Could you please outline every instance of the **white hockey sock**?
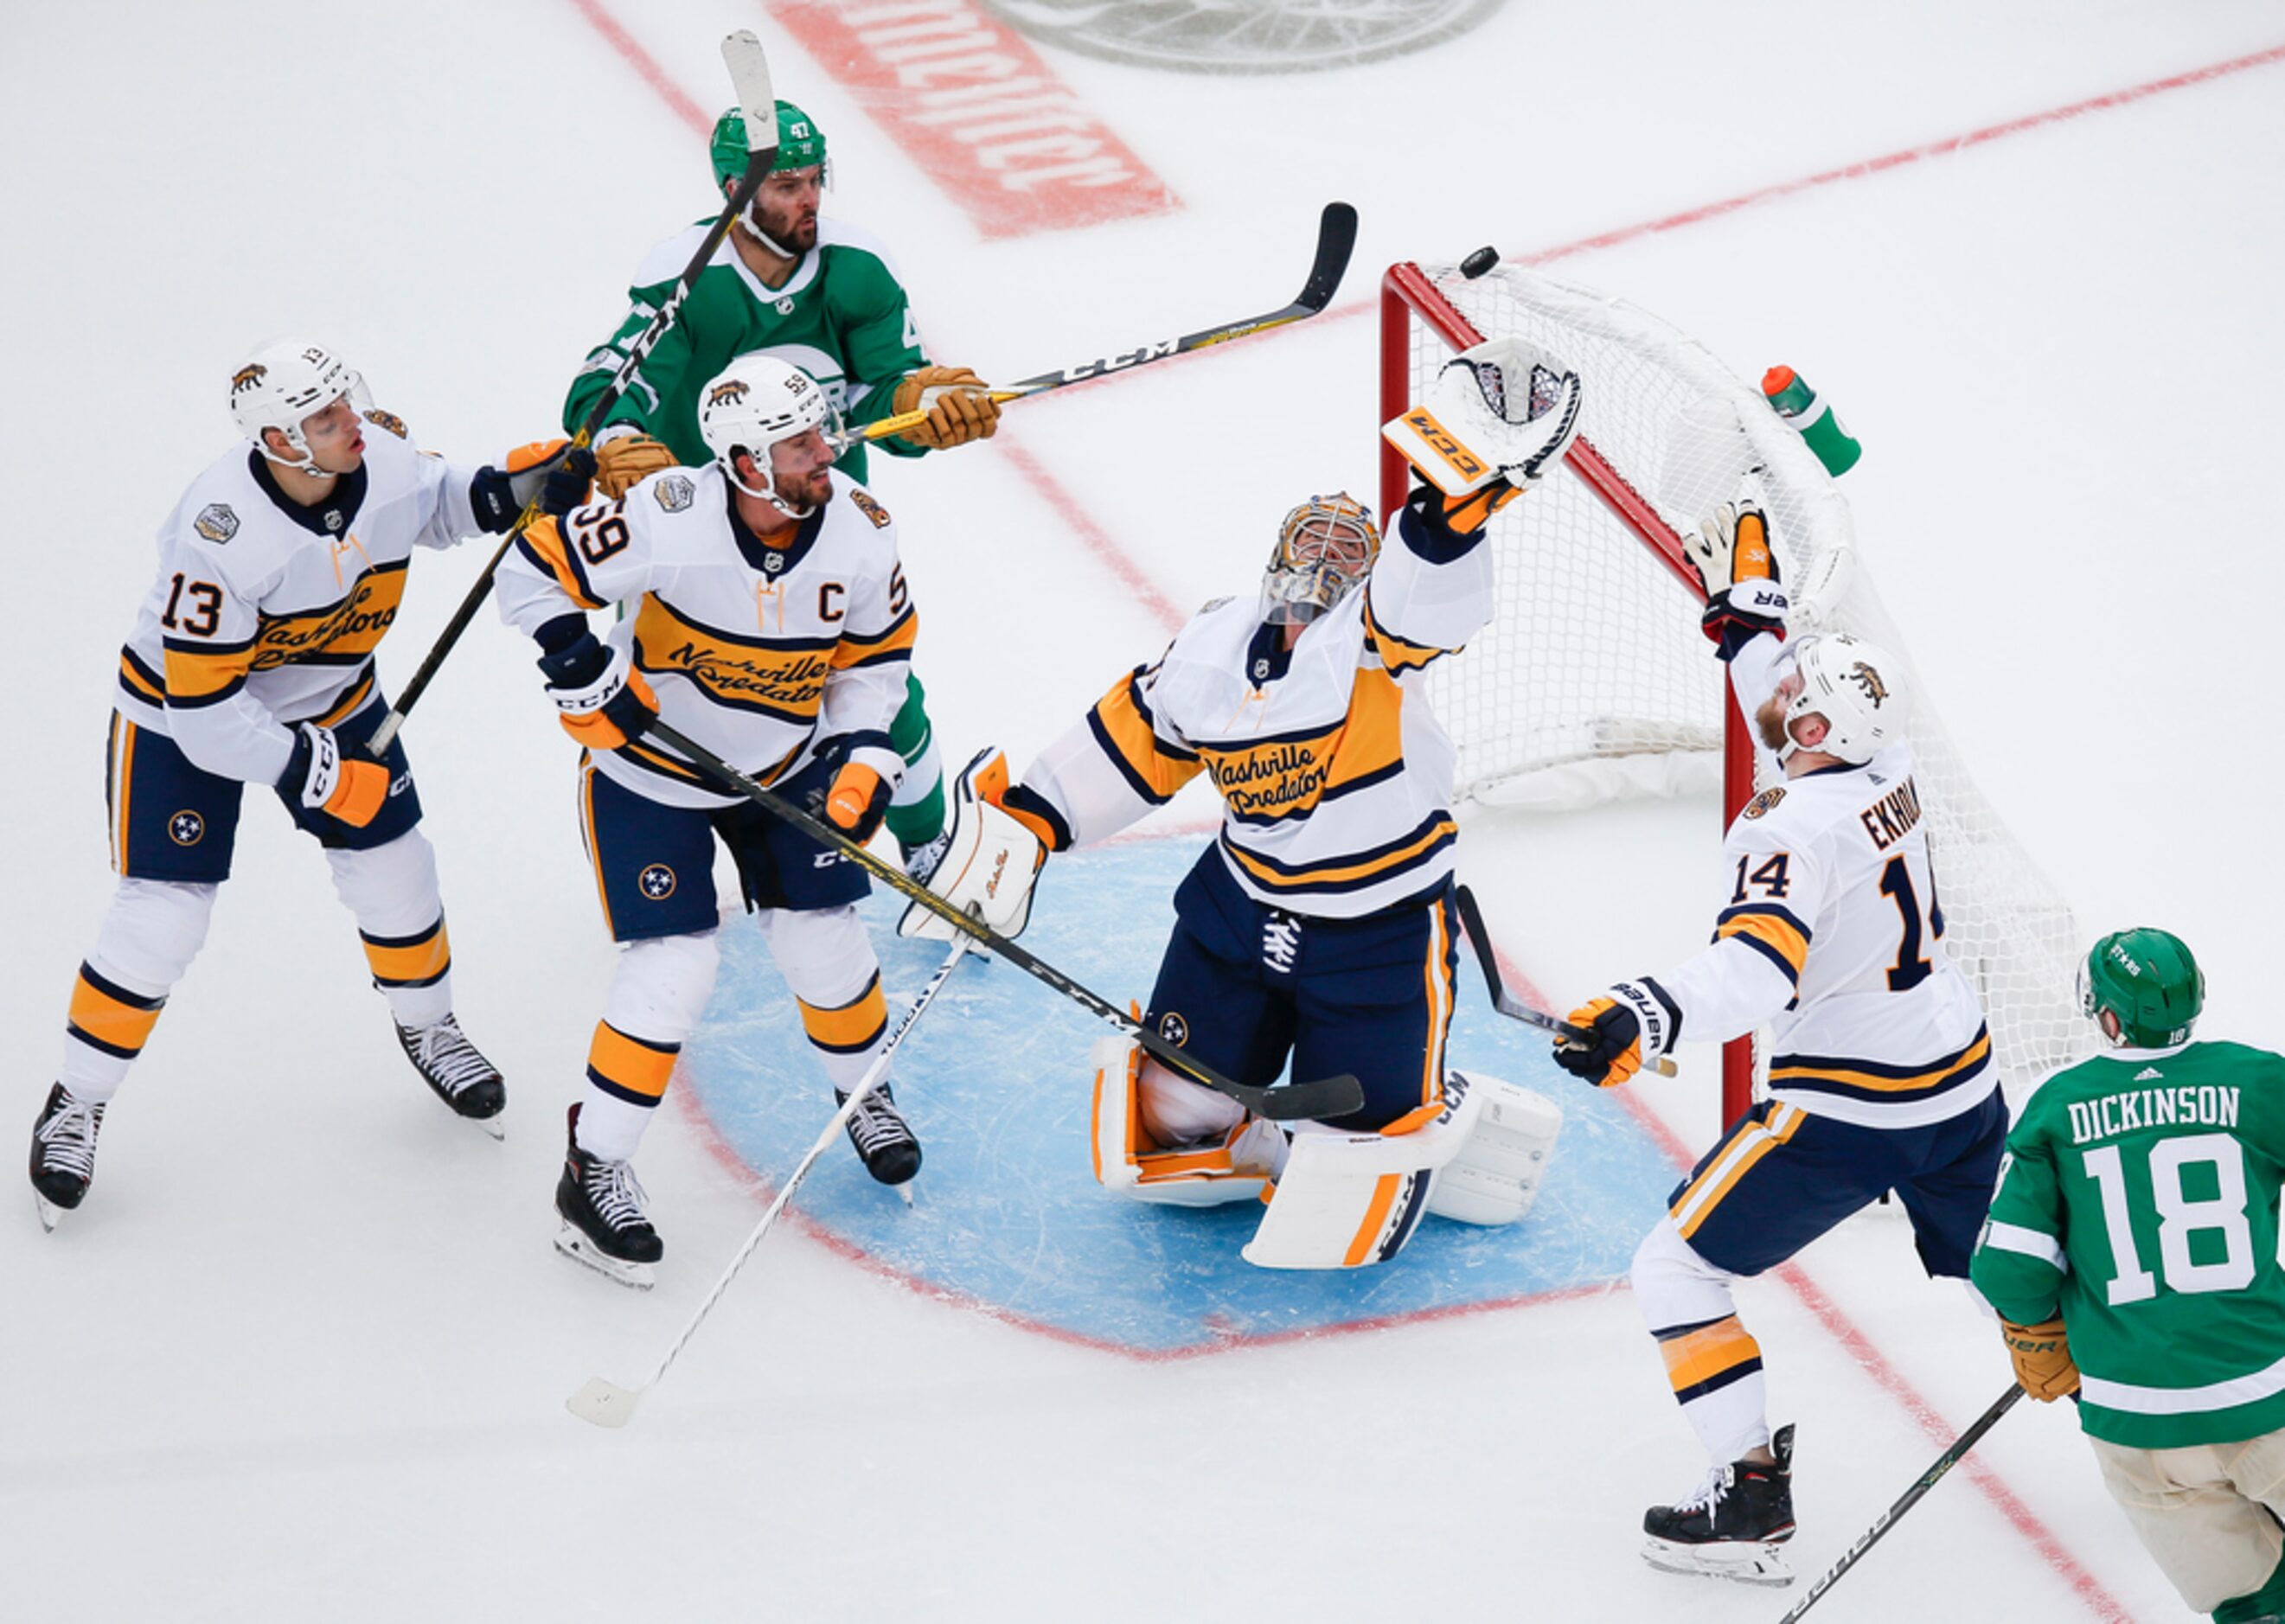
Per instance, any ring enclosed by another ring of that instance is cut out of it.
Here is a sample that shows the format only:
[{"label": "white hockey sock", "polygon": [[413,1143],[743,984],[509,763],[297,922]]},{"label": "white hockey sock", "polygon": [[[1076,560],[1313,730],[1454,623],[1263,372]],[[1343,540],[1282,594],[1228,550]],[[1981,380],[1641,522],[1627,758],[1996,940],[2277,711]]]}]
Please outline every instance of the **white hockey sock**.
[{"label": "white hockey sock", "polygon": [[434,850],[417,828],[381,846],[365,851],[328,850],[326,856],[337,891],[355,916],[376,987],[385,994],[397,1024],[415,1030],[437,1023],[452,1013],[451,953],[439,894]]},{"label": "white hockey sock", "polygon": [[576,1134],[580,1147],[608,1160],[631,1160],[671,1077],[682,1044],[695,1027],[711,992],[720,958],[714,931],[637,941],[623,949],[589,1052],[587,1088]]},{"label": "white hockey sock", "polygon": [[216,888],[209,884],[195,885],[130,878],[121,880],[97,939],[74,985],[59,1079],[72,1097],[89,1103],[106,1103],[116,1092],[149,1036],[166,998],[203,945]]},{"label": "white hockey sock", "polygon": [[805,1032],[833,1087],[845,1092],[861,1081],[886,1040],[887,1016],[876,956],[853,906],[819,910],[769,910],[760,916],[773,956],[796,997]]},{"label": "white hockey sock", "polygon": [[1647,1327],[1658,1342],[1672,1389],[1696,1435],[1716,1466],[1731,1463],[1771,1440],[1765,1415],[1765,1386],[1759,1345],[1738,1320],[1730,1285],[1732,1276],[1708,1261],[1684,1240],[1669,1219],[1661,1219],[1644,1239],[1632,1262],[1631,1284]]}]

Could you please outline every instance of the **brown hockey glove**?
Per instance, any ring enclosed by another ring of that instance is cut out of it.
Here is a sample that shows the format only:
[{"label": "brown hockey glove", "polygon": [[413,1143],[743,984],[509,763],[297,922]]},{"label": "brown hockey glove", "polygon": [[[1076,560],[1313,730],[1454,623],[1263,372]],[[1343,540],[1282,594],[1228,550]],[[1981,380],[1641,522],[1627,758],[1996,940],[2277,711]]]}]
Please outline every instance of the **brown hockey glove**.
[{"label": "brown hockey glove", "polygon": [[640,432],[600,442],[594,447],[596,467],[595,483],[606,498],[618,498],[643,478],[664,469],[678,466],[675,455],[661,443]]},{"label": "brown hockey glove", "polygon": [[927,365],[901,379],[893,393],[892,405],[897,414],[925,409],[929,415],[924,422],[903,432],[899,438],[923,449],[937,450],[992,436],[996,431],[1000,412],[999,404],[991,398],[990,387],[970,369]]},{"label": "brown hockey glove", "polygon": [[2048,1403],[2078,1392],[2081,1383],[2080,1373],[2070,1353],[2064,1322],[2059,1317],[2035,1326],[2023,1326],[2002,1319],[2003,1337],[2013,1362],[2018,1384],[2030,1397]]}]

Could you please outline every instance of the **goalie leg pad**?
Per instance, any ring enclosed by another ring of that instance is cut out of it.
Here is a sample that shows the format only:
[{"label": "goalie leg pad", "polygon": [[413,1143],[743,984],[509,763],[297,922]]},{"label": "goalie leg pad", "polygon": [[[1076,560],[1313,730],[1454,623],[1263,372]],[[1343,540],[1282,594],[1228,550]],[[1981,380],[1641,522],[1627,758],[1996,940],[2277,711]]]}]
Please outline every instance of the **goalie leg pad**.
[{"label": "goalie leg pad", "polygon": [[1435,1183],[1475,1133],[1486,1096],[1457,1075],[1448,1084],[1444,1111],[1431,1122],[1400,1134],[1345,1133],[1315,1124],[1300,1125],[1260,1225],[1240,1255],[1260,1267],[1343,1270],[1386,1261],[1402,1250],[1428,1209]]},{"label": "goalie leg pad", "polygon": [[1285,1138],[1274,1124],[1252,1119],[1235,1105],[1205,1142],[1166,1149],[1144,1126],[1144,1055],[1133,1040],[1113,1035],[1099,1040],[1089,1056],[1095,1072],[1093,1149],[1095,1177],[1106,1189],[1139,1201],[1158,1204],[1205,1206],[1261,1199],[1283,1157]]},{"label": "goalie leg pad", "polygon": [[1530,1212],[1549,1165],[1564,1116],[1559,1106],[1535,1091],[1486,1074],[1455,1071],[1446,1082],[1448,1097],[1459,1091],[1482,1097],[1472,1131],[1433,1183],[1426,1205],[1429,1213],[1481,1227],[1515,1223]]},{"label": "goalie leg pad", "polygon": [[[1020,936],[1027,923],[1033,884],[1046,853],[1037,836],[994,802],[1007,792],[1008,772],[1004,754],[988,747],[970,762],[954,784],[946,850],[931,875],[930,884],[940,896],[993,930],[1011,938]],[[899,936],[949,941],[957,933],[954,926],[918,904],[908,905],[899,923]]]}]

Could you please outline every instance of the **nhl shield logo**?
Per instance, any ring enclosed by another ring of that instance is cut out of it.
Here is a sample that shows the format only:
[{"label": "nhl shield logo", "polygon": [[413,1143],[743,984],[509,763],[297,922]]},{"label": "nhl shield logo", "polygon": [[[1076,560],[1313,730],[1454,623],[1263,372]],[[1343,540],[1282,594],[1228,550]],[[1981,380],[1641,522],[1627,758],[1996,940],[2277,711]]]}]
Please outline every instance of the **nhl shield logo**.
[{"label": "nhl shield logo", "polygon": [[179,846],[191,847],[199,843],[206,832],[206,825],[202,816],[194,810],[185,809],[175,813],[169,819],[168,830],[170,839]]},{"label": "nhl shield logo", "polygon": [[652,901],[663,901],[671,898],[676,890],[677,879],[673,870],[666,865],[655,863],[645,867],[638,875],[638,885],[643,896]]},{"label": "nhl shield logo", "polygon": [[230,506],[217,502],[202,509],[193,521],[193,528],[200,536],[216,545],[225,545],[233,537],[241,522]]},{"label": "nhl shield logo", "polygon": [[689,508],[695,500],[695,485],[688,476],[674,473],[660,478],[652,488],[654,496],[659,506],[668,514],[679,514]]}]

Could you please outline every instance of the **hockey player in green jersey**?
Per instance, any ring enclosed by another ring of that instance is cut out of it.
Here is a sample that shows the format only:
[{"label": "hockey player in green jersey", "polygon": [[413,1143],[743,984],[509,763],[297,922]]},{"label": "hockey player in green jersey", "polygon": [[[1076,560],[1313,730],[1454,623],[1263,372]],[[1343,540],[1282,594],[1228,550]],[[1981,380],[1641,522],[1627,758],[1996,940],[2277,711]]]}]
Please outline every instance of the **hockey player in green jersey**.
[{"label": "hockey player in green jersey", "polygon": [[[647,357],[596,438],[597,483],[605,498],[616,498],[643,477],[671,466],[701,467],[712,457],[698,430],[698,391],[741,355],[771,354],[815,379],[851,431],[893,414],[926,408],[928,420],[903,435],[875,442],[891,454],[907,457],[990,436],[997,429],[998,406],[976,373],[931,365],[923,352],[899,273],[883,245],[868,233],[819,214],[828,165],[825,136],[801,108],[779,101],[777,159],[750,208],[695,282],[676,319]],[[924,879],[941,853],[944,820],[942,773],[919,679],[912,678],[891,740],[908,765],[887,822],[915,874]],[[575,376],[563,405],[564,423],[576,428],[666,298],[711,221],[700,221],[654,249],[636,272],[625,319]],[[749,159],[743,116],[734,108],[716,122],[710,149],[717,185],[726,197],[735,191]],[[855,437],[836,466],[853,482],[867,481],[867,442]]]},{"label": "hockey player in green jersey", "polygon": [[2141,927],[2102,938],[2079,971],[2081,1008],[2100,1025],[2109,1051],[2053,1075],[2033,1094],[2008,1140],[2009,1158],[1971,1265],[1971,1280],[1998,1312],[2021,1385],[2043,1402],[2073,1393],[2108,1489],[2186,1603],[2224,1624],[2278,1624],[2285,1611],[2285,1267],[2279,1265],[2279,1195],[2285,1180],[2285,1056],[2236,1043],[2190,1040],[2205,994],[2203,976],[2186,945],[2167,932]]}]

